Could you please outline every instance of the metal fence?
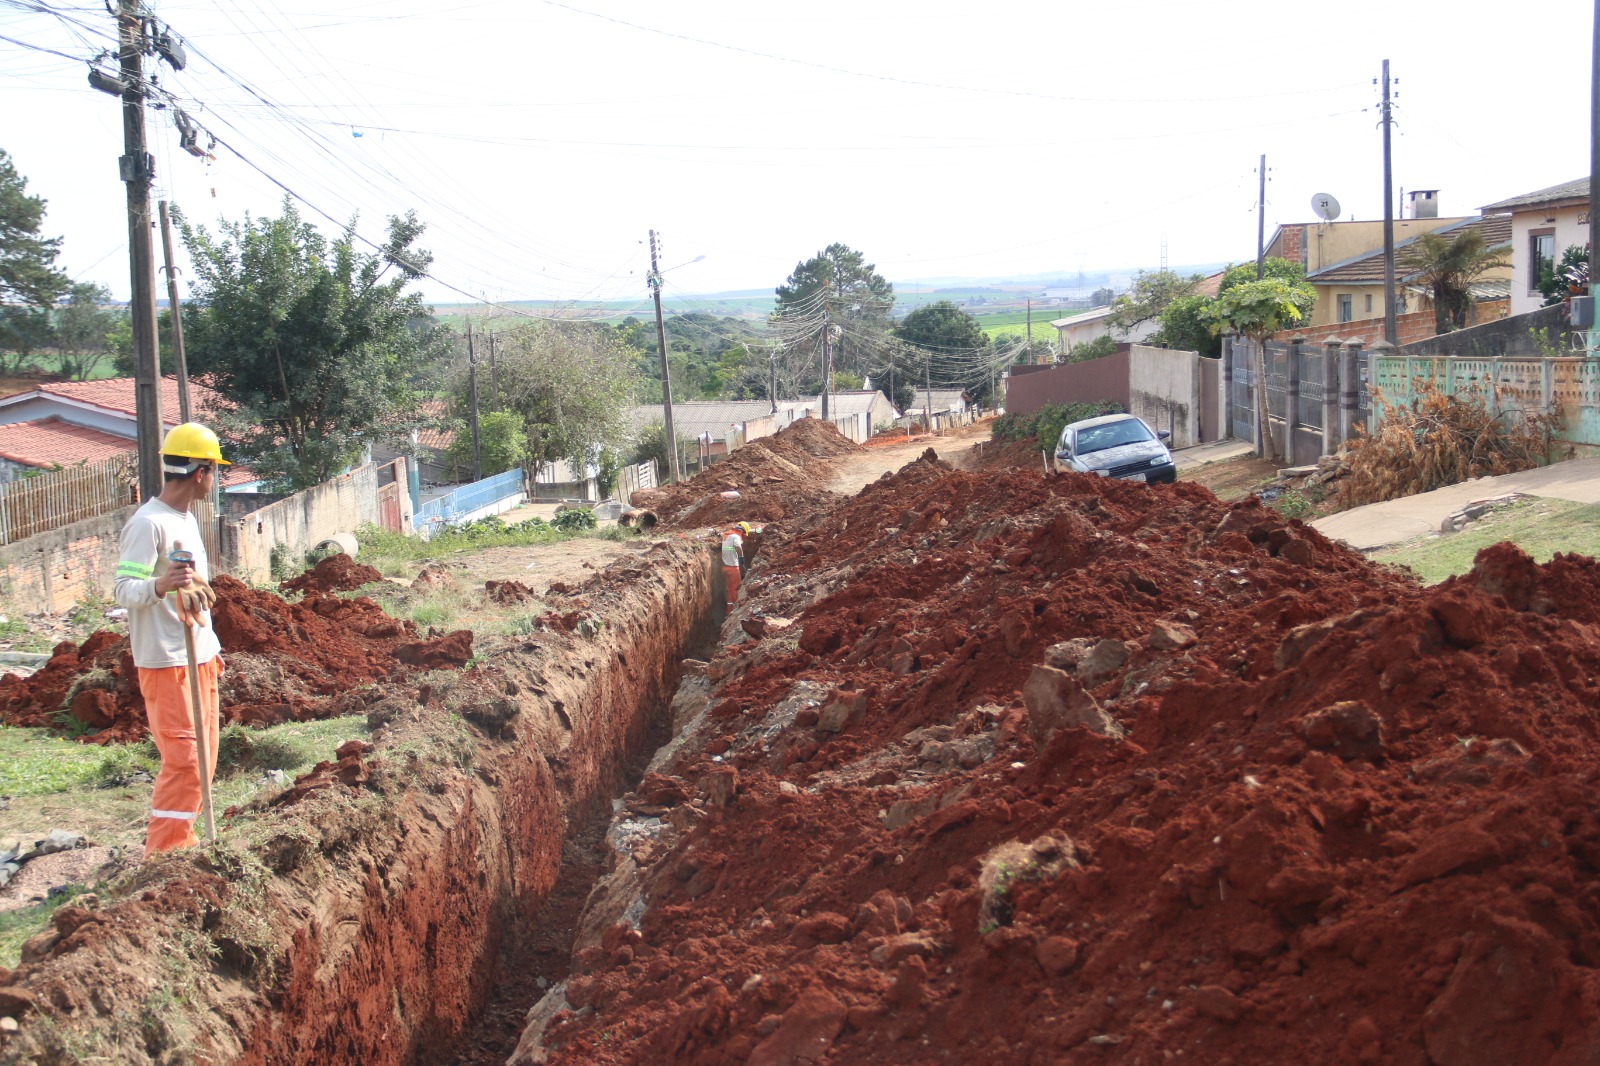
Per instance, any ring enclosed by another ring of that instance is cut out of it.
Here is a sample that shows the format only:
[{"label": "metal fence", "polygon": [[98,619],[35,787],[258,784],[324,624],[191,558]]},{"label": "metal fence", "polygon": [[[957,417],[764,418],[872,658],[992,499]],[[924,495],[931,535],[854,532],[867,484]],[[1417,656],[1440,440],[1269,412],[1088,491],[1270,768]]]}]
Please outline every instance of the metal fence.
[{"label": "metal fence", "polygon": [[458,523],[467,515],[523,493],[523,472],[519,467],[462,487],[422,504],[413,515],[413,526],[421,531]]},{"label": "metal fence", "polygon": [[1252,349],[1240,342],[1234,342],[1230,356],[1232,363],[1228,402],[1228,416],[1234,436],[1247,441],[1253,441],[1255,437],[1256,408],[1254,392],[1255,372]]},{"label": "metal fence", "polygon": [[1299,384],[1296,415],[1296,425],[1321,430],[1324,426],[1324,399],[1325,393],[1324,376],[1328,358],[1325,350],[1306,346],[1301,353]]},{"label": "metal fence", "polygon": [[10,544],[30,536],[76,522],[103,515],[138,502],[136,464],[131,457],[117,457],[103,462],[47,471],[0,486],[0,544]]}]

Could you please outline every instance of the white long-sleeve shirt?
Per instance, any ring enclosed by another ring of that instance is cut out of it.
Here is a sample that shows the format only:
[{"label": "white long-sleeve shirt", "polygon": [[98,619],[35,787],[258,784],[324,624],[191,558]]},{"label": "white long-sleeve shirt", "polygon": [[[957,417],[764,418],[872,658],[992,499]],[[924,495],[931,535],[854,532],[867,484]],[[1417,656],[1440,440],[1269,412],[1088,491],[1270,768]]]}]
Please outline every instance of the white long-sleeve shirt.
[{"label": "white long-sleeve shirt", "polygon": [[[193,513],[175,510],[156,497],[140,506],[123,530],[114,591],[116,603],[128,609],[130,640],[135,666],[152,669],[187,665],[183,622],[178,618],[175,596],[159,597],[154,584],[171,566],[167,557],[177,543],[194,555],[194,573],[209,582],[209,564],[201,531]],[[211,625],[209,612],[203,614],[204,624],[195,628],[196,663],[204,663],[220,654],[220,643]]]}]

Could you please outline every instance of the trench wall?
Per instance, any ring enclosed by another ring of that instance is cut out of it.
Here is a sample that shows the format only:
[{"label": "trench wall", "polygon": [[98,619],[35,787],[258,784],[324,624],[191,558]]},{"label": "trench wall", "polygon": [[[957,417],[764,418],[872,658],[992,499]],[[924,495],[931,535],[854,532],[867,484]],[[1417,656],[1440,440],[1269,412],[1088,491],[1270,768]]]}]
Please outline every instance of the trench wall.
[{"label": "trench wall", "polygon": [[[375,732],[371,763],[387,767],[382,787],[325,791],[291,806],[254,812],[254,825],[225,821],[223,833],[238,845],[253,829],[255,854],[279,874],[254,888],[214,875],[215,863],[197,851],[150,869],[149,890],[106,911],[108,919],[69,936],[53,956],[18,974],[18,986],[38,1007],[21,1035],[0,1048],[0,1064],[73,1062],[54,1049],[93,1046],[113,1062],[167,1063],[175,1046],[201,1051],[208,1066],[420,1066],[447,1061],[461,1051],[456,1040],[489,999],[497,976],[499,947],[512,923],[530,921],[555,882],[567,825],[619,792],[627,766],[664,718],[686,654],[713,637],[720,614],[715,556],[708,545],[677,539],[606,568],[582,603],[583,626],[572,632],[541,631],[494,649],[487,669],[425,676],[415,706],[405,706]],[[161,1039],[136,1023],[125,1024],[166,964],[154,930],[206,932],[225,949],[205,964],[192,993],[161,1018]],[[427,692],[451,683],[476,702],[456,707],[468,752],[461,767],[405,785],[406,751],[426,715],[443,716]],[[234,921],[259,915],[278,936],[257,961],[241,961],[215,929],[228,913]],[[305,848],[309,857],[283,868],[284,848]]]}]

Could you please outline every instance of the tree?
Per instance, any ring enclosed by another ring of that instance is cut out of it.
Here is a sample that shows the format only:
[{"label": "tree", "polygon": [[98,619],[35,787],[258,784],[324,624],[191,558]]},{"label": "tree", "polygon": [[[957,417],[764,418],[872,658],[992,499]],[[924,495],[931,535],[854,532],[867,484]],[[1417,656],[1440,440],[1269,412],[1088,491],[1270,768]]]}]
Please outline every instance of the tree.
[{"label": "tree", "polygon": [[78,281],[71,286],[68,301],[57,311],[55,333],[55,345],[60,355],[60,370],[70,380],[86,380],[111,353],[110,345],[120,323],[127,319],[107,308],[111,298],[110,291],[102,285]]},{"label": "tree", "polygon": [[[479,454],[482,477],[487,478],[522,465],[527,457],[527,438],[520,415],[507,411],[496,411],[482,414],[479,420]],[[456,436],[446,454],[446,460],[454,470],[471,472],[473,468],[473,440],[469,424],[457,421]]]},{"label": "tree", "polygon": [[1176,299],[1159,315],[1160,327],[1149,339],[1147,343],[1157,346],[1196,352],[1205,357],[1216,358],[1220,353],[1220,340],[1212,330],[1204,311],[1215,302],[1212,297],[1197,294]]},{"label": "tree", "polygon": [[1565,302],[1575,291],[1587,295],[1590,283],[1589,254],[1587,246],[1569,245],[1564,251],[1558,264],[1542,269],[1538,289],[1545,297],[1544,307]]},{"label": "tree", "polygon": [[250,463],[273,489],[294,491],[326,481],[356,461],[373,443],[401,439],[418,417],[419,379],[425,366],[444,351],[447,341],[418,292],[406,289],[427,270],[432,256],[413,245],[424,229],[413,213],[389,219],[388,238],[378,253],[359,253],[354,222],[332,242],[300,216],[286,197],[281,217],[222,222],[220,239],[176,214],[195,270],[195,291],[185,309],[186,354],[191,375],[205,377],[232,407],[216,419],[232,438],[240,460]]},{"label": "tree", "polygon": [[783,346],[779,367],[781,383],[793,387],[808,379],[807,368],[812,368],[820,381],[824,333],[832,330],[833,366],[864,376],[870,374],[883,340],[890,331],[894,294],[892,285],[875,271],[875,265],[865,262],[863,253],[837,242],[798,266],[776,291],[775,315]]},{"label": "tree", "polygon": [[968,353],[987,348],[989,344],[988,337],[976,318],[962,310],[951,301],[941,300],[920,307],[908,313],[895,329],[895,333],[904,341],[910,344],[937,351]]},{"label": "tree", "polygon": [[638,353],[623,344],[613,329],[584,323],[538,322],[497,333],[504,410],[519,417],[527,442],[527,458],[535,467],[533,473],[557,460],[568,460],[579,473],[590,463],[598,463],[604,449],[623,450],[631,443],[625,411],[633,402],[638,383],[634,365]]},{"label": "tree", "polygon": [[1107,320],[1112,327],[1125,332],[1140,324],[1155,318],[1175,300],[1192,294],[1203,279],[1200,275],[1182,276],[1171,270],[1140,271],[1136,276],[1130,292],[1112,302],[1113,311]]},{"label": "tree", "polygon": [[43,198],[27,194],[27,180],[18,173],[8,153],[0,149],[0,372],[13,374],[22,368],[33,351],[49,342],[51,333],[50,311],[70,285],[66,274],[54,266],[62,240],[39,235],[47,203]]},{"label": "tree", "polygon": [[1468,313],[1473,303],[1471,288],[1473,282],[1490,270],[1504,268],[1511,263],[1509,250],[1497,250],[1489,246],[1481,229],[1468,227],[1452,237],[1438,232],[1424,233],[1415,238],[1402,254],[1400,262],[1409,273],[1407,280],[1413,280],[1429,287],[1432,294],[1437,332],[1441,334],[1465,327]]},{"label": "tree", "polygon": [[1108,333],[1074,346],[1067,356],[1067,362],[1072,363],[1087,362],[1115,354],[1118,349],[1118,342]]},{"label": "tree", "polygon": [[[1295,285],[1305,279],[1305,268],[1298,262],[1277,257],[1266,257],[1263,261],[1263,279],[1279,279]],[[1219,294],[1243,284],[1254,282],[1257,278],[1254,260],[1228,266],[1219,284]]]},{"label": "tree", "polygon": [[[1294,283],[1278,277],[1240,283],[1223,293],[1202,312],[1216,333],[1231,329],[1255,341],[1256,357],[1255,373],[1258,423],[1261,429],[1266,459],[1277,460],[1280,454],[1273,434],[1267,398],[1265,352],[1267,338],[1272,334],[1303,319],[1315,302],[1316,295],[1314,287],[1304,282]],[[1292,433],[1292,417],[1288,426]]]}]

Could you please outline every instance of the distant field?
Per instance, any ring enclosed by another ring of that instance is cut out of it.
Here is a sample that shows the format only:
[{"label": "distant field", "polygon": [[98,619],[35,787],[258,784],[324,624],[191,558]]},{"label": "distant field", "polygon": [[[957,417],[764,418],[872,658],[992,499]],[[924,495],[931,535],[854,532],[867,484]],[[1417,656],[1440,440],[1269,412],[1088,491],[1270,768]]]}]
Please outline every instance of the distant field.
[{"label": "distant field", "polygon": [[[988,336],[993,340],[1003,336],[1025,336],[1027,332],[1027,311],[1008,311],[975,315]],[[1060,318],[1074,317],[1092,310],[1088,308],[1057,308],[1043,309],[1035,308],[1033,315],[1033,335],[1035,341],[1054,341],[1054,332],[1049,323]]]}]

